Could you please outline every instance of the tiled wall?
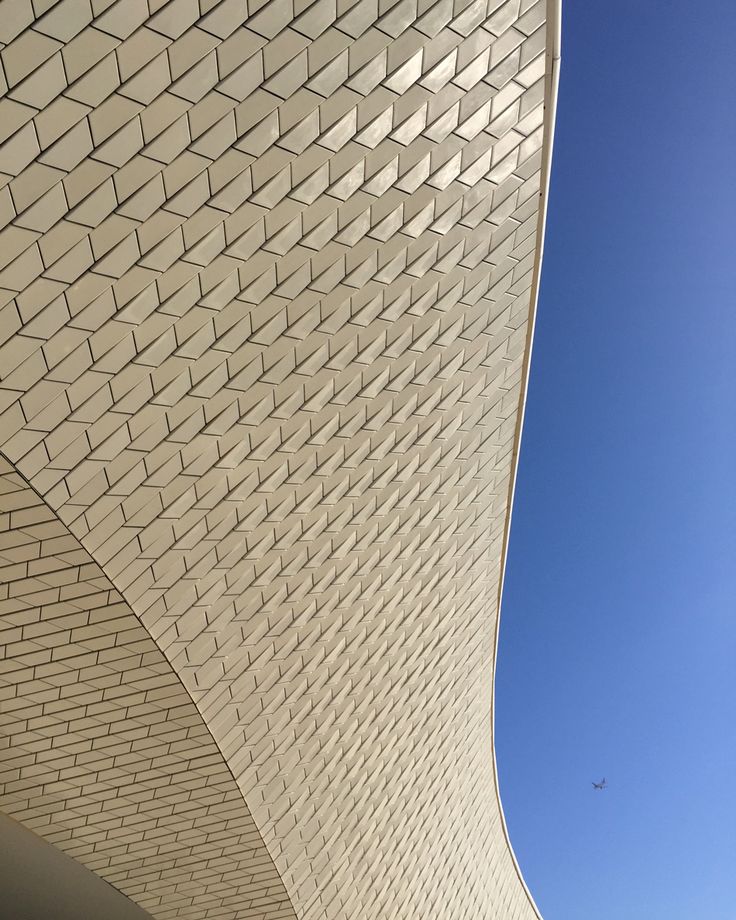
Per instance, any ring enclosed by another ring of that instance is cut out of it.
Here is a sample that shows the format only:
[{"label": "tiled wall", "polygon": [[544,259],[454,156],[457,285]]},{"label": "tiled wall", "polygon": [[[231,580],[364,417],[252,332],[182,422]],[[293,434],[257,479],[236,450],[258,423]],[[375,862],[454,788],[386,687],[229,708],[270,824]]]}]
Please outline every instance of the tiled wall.
[{"label": "tiled wall", "polygon": [[[295,918],[286,894],[235,782],[192,701],[156,645],[88,553],[6,461],[0,458],[0,791],[0,809],[83,863],[159,918]],[[2,910],[12,917],[12,905],[5,903]]]},{"label": "tiled wall", "polygon": [[181,679],[233,774],[300,919],[358,920],[536,916],[517,874],[503,833],[492,768],[490,714],[498,586],[537,246],[545,93],[545,3],[528,0],[198,0],[33,0],[5,0],[11,11],[0,27],[6,89],[0,117],[9,139],[0,150],[0,211],[8,222],[1,238],[0,448],[85,548]]}]

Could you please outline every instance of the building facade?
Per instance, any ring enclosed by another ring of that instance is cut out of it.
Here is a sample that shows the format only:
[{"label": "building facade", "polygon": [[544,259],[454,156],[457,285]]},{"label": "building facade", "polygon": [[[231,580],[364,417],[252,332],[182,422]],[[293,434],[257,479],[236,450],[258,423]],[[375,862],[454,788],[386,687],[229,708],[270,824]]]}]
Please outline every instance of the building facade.
[{"label": "building facade", "polygon": [[540,264],[556,90],[559,8],[542,0],[6,0],[0,28],[3,95],[0,101],[0,454],[2,595],[0,810],[104,879],[155,918],[358,920],[539,917],[509,846],[498,793],[492,741],[492,692],[500,594]]}]

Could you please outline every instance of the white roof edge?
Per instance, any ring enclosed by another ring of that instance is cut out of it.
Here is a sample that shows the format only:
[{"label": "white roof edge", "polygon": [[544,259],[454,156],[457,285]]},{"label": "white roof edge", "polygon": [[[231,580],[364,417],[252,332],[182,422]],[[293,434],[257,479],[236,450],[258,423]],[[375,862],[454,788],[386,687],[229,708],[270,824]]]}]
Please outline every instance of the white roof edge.
[{"label": "white roof edge", "polygon": [[535,264],[530,303],[530,312],[522,376],[520,401],[511,467],[511,480],[501,559],[501,572],[498,597],[498,616],[494,644],[492,670],[494,685],[491,707],[492,753],[494,780],[503,833],[519,880],[533,909],[541,920],[541,914],[524,879],[510,839],[500,794],[495,746],[495,680],[501,610],[513,506],[518,469],[520,448],[527,397],[542,265],[556,115],[560,60],[562,0],[547,0],[547,34],[545,80],[545,108],[541,174],[540,203],[538,216]]}]

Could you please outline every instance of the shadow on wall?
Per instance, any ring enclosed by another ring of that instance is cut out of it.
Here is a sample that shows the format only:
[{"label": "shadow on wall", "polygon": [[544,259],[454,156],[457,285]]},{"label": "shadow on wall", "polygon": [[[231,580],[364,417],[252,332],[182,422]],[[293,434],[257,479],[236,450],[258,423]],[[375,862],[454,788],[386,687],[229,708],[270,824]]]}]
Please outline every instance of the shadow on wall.
[{"label": "shadow on wall", "polygon": [[5,909],[12,905],[12,920],[78,920],[85,917],[98,917],[107,920],[151,920],[150,915],[92,872],[7,816],[0,814],[0,890]]}]

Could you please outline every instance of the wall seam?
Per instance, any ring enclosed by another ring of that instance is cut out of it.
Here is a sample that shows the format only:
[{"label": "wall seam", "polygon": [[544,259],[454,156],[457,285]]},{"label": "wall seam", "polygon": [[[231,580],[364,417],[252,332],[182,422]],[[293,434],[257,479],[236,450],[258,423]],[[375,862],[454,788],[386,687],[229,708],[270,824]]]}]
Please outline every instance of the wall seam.
[{"label": "wall seam", "polygon": [[[167,662],[174,677],[196,710],[215,747],[219,752],[225,768],[241,795],[246,809],[250,815],[262,844],[270,858],[275,872],[283,887],[295,919],[299,916],[294,905],[293,899],[271,851],[264,838],[253,811],[249,805],[241,787],[233,773],[230,765],[199,707],[165,652],[150,632],[125,596],[124,592],[117,587],[113,578],[105,571],[105,567],[97,561],[93,552],[85,546],[83,541],[70,530],[68,526],[59,518],[58,514],[9,457],[0,449],[0,458],[4,459],[27,486],[65,527],[84,549],[124,600],[127,607]],[[115,886],[121,895],[127,896]]]}]

